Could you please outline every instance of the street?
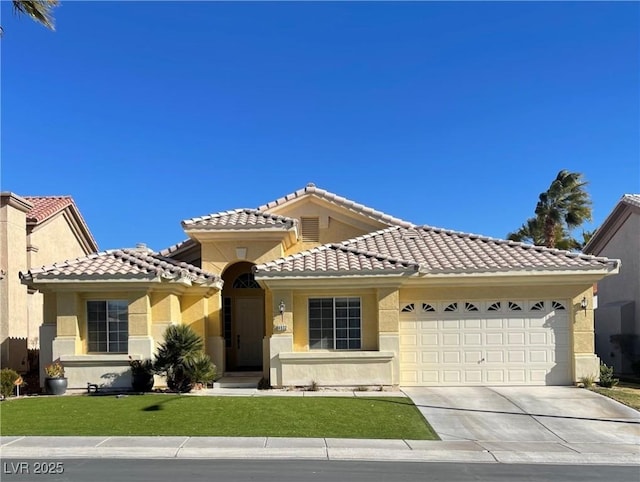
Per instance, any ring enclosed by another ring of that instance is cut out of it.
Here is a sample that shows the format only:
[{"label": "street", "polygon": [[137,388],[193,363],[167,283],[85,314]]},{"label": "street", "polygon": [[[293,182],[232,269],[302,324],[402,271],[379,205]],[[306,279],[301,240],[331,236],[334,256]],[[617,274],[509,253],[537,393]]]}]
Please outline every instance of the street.
[{"label": "street", "polygon": [[136,482],[141,481],[172,482],[178,480],[224,482],[270,481],[279,482],[334,482],[338,481],[361,482],[398,482],[424,480],[436,482],[509,482],[521,480],[531,482],[584,482],[610,480],[618,482],[637,482],[640,478],[640,466],[566,466],[554,465],[468,464],[409,462],[360,462],[284,460],[119,459],[63,459],[57,460],[3,459],[1,479],[5,481],[35,482],[45,480],[49,482]]}]

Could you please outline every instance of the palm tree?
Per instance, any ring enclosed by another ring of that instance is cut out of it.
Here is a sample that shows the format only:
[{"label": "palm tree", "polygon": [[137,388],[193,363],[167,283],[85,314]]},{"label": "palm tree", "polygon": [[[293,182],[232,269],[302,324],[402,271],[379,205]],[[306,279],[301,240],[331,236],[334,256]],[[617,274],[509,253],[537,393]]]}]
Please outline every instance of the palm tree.
[{"label": "palm tree", "polygon": [[[507,239],[514,241],[529,243],[538,246],[545,245],[544,228],[543,222],[538,217],[531,217],[518,230],[507,235]],[[567,233],[563,225],[558,224],[556,228],[555,239],[555,245],[556,249],[569,250],[579,249],[584,245],[578,241]]]},{"label": "palm tree", "polygon": [[[35,21],[40,23],[51,30],[55,30],[54,21],[52,14],[52,10],[60,4],[59,0],[13,0],[13,8],[15,13],[24,14],[30,17]],[[0,36],[2,33],[2,27],[0,27]]]},{"label": "palm tree", "polygon": [[508,239],[515,241],[522,241],[553,248],[570,250],[579,249],[584,245],[569,234],[571,230],[591,219],[591,199],[585,189],[587,182],[583,180],[582,174],[561,170],[546,192],[541,193],[535,211],[535,217],[529,218],[518,230],[507,235]]},{"label": "palm tree", "polygon": [[590,220],[592,215],[590,196],[585,189],[587,182],[583,180],[582,174],[561,170],[546,192],[541,193],[535,211],[536,216],[543,225],[545,247],[556,247],[557,230],[559,225],[569,231]]}]

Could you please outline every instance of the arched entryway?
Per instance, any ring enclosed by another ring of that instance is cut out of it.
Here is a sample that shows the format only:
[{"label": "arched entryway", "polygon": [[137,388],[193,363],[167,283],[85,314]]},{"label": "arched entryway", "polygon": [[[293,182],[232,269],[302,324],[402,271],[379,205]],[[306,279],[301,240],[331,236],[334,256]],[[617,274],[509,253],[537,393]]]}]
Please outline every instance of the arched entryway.
[{"label": "arched entryway", "polygon": [[226,359],[226,371],[261,371],[263,363],[263,352],[262,347],[265,323],[264,318],[264,308],[265,298],[264,291],[254,279],[252,271],[253,264],[248,262],[238,262],[228,267],[223,274],[224,285],[222,295],[223,334],[224,332]]}]

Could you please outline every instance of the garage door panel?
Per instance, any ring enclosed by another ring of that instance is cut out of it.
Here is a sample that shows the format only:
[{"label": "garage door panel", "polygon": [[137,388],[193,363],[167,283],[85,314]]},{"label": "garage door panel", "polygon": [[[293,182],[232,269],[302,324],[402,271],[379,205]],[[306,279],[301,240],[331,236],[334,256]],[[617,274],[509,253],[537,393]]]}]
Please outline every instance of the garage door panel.
[{"label": "garage door panel", "polygon": [[503,351],[491,351],[487,350],[485,354],[485,362],[488,363],[504,363],[505,356]]},{"label": "garage door panel", "polygon": [[459,346],[461,337],[459,333],[444,333],[442,336],[442,345],[445,346]]},{"label": "garage door panel", "polygon": [[532,363],[546,363],[552,360],[549,352],[545,350],[529,350],[529,361]]},{"label": "garage door panel", "polygon": [[442,371],[443,377],[442,381],[446,383],[462,383],[461,370],[444,370]]},{"label": "garage door panel", "polygon": [[464,377],[465,383],[472,383],[477,384],[482,383],[482,370],[465,370],[464,373]]},{"label": "garage door panel", "polygon": [[467,329],[474,330],[481,329],[482,327],[482,321],[484,320],[478,319],[467,319],[469,320],[464,320],[464,328]]},{"label": "garage door panel", "polygon": [[507,322],[507,328],[512,329],[524,329],[525,327],[525,320],[523,319],[517,319],[510,318]]},{"label": "garage door panel", "polygon": [[547,333],[545,332],[531,332],[528,334],[529,340],[529,344],[532,345],[547,345],[550,341],[550,340]]},{"label": "garage door panel", "polygon": [[504,339],[503,334],[501,333],[487,333],[486,336],[486,344],[489,345],[503,345]]},{"label": "garage door panel", "polygon": [[505,383],[504,370],[500,369],[501,370],[486,370],[486,382],[489,384],[501,384]]},{"label": "garage door panel", "polygon": [[465,364],[470,365],[474,363],[478,364],[481,363],[481,362],[483,358],[482,351],[472,351],[466,350],[464,353],[464,360]]},{"label": "garage door panel", "polygon": [[525,363],[526,359],[526,352],[523,350],[508,350],[508,354],[507,359],[509,363]]},{"label": "garage door panel", "polygon": [[463,342],[465,346],[482,346],[482,334],[480,333],[464,333],[463,336]]},{"label": "garage door panel", "polygon": [[445,330],[459,330],[460,328],[460,321],[458,320],[443,320],[442,323],[442,329]]},{"label": "garage door panel", "polygon": [[[484,385],[569,384],[569,326],[567,313],[548,313],[539,309],[533,310],[531,302],[517,303],[521,308],[515,311],[514,305],[504,302],[496,309],[496,302],[476,302],[472,305],[481,307],[481,311],[442,312],[443,308],[453,303],[428,303],[440,311],[417,312],[401,316],[400,329],[401,354],[400,359],[401,383],[408,385]],[[465,307],[469,303],[459,300],[457,307]],[[544,302],[544,306],[551,306],[551,302]],[[422,306],[422,301],[415,306]]]},{"label": "garage door panel", "polygon": [[421,354],[421,360],[423,364],[435,364],[440,362],[441,360],[440,353],[438,352],[431,352],[423,351]]},{"label": "garage door panel", "polygon": [[422,334],[420,338],[420,342],[422,347],[436,347],[440,345],[439,338],[438,334],[434,333],[430,333],[432,334]]},{"label": "garage door panel", "polygon": [[526,370],[523,368],[519,369],[512,369],[508,370],[507,377],[508,382],[514,384],[522,384],[526,382]]},{"label": "garage door panel", "polygon": [[461,362],[461,356],[460,352],[456,351],[444,351],[442,354],[442,362],[444,363],[455,364],[460,364]]},{"label": "garage door panel", "polygon": [[502,319],[487,319],[486,322],[486,328],[489,329],[502,329],[504,324],[504,320]]},{"label": "garage door panel", "polygon": [[420,329],[425,330],[436,330],[438,327],[438,322],[437,320],[433,320],[431,321],[421,321],[419,324]]}]

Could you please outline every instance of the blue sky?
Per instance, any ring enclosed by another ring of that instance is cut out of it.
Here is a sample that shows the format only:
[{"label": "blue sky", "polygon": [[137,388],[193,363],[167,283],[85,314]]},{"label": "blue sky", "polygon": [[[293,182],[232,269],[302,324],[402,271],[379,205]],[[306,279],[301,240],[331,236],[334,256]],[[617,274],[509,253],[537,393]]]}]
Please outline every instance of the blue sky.
[{"label": "blue sky", "polygon": [[585,173],[594,205],[594,220],[587,229],[598,227],[623,193],[640,192],[640,5],[636,2],[498,2],[316,3],[234,2],[65,2],[55,12],[57,32],[50,32],[26,18],[13,16],[9,2],[2,2],[1,79],[1,189],[24,195],[71,194],[102,249],[130,247],[141,241],[158,250],[185,239],[179,221],[204,214],[241,207],[256,207],[314,182],[319,187],[412,222],[498,237],[518,228],[533,212],[538,196],[562,168]]}]

